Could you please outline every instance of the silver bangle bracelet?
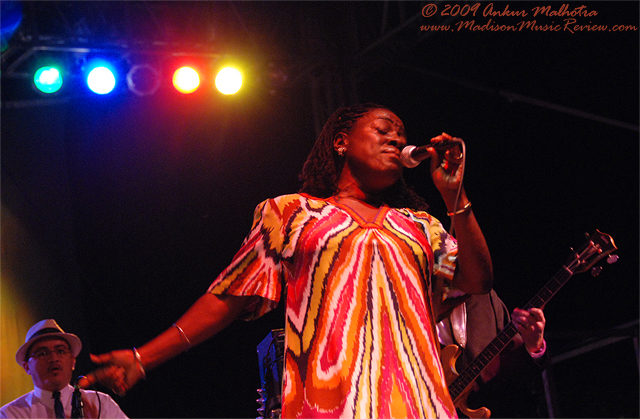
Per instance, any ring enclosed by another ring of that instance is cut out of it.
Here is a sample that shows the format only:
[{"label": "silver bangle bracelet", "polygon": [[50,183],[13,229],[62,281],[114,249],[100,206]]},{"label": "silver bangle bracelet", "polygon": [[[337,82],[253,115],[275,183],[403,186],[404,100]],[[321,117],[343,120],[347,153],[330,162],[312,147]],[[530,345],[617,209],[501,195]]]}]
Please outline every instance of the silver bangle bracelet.
[{"label": "silver bangle bracelet", "polygon": [[179,332],[181,337],[181,340],[184,340],[187,345],[187,348],[184,350],[187,351],[192,347],[192,345],[189,339],[186,335],[182,328],[175,323],[172,324],[174,325]]},{"label": "silver bangle bracelet", "polygon": [[141,357],[136,347],[133,347],[132,349],[134,356],[135,359],[139,369],[141,371],[143,379],[144,378],[146,378],[146,372],[143,366],[142,362]]},{"label": "silver bangle bracelet", "polygon": [[461,214],[470,209],[471,205],[471,202],[468,202],[466,205],[454,212],[448,212],[447,215],[451,217],[452,216]]}]

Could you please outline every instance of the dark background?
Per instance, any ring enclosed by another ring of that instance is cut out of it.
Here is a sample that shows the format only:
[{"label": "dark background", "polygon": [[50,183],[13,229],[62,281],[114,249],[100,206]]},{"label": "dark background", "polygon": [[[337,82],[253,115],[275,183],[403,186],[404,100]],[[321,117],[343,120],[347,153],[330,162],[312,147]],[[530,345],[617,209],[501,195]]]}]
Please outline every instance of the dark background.
[{"label": "dark background", "polygon": [[[497,291],[509,308],[523,306],[561,268],[574,249],[586,242],[584,234],[599,230],[614,237],[620,259],[596,277],[577,273],[546,307],[547,338],[553,363],[550,372],[557,417],[638,417],[638,390],[637,335],[638,309],[638,2],[567,2],[571,9],[584,5],[598,16],[576,18],[580,24],[635,25],[635,30],[623,32],[477,31],[421,32],[420,26],[461,21],[439,15],[446,5],[477,3],[437,3],[438,15],[426,19],[419,13],[428,2],[130,2],[101,2],[102,23],[91,24],[87,3],[35,2],[23,9],[40,20],[40,35],[56,31],[55,19],[64,13],[69,26],[82,21],[101,42],[117,36],[132,41],[174,37],[181,45],[198,44],[241,53],[281,72],[268,78],[256,70],[242,94],[229,98],[201,93],[186,98],[165,88],[146,98],[127,93],[98,98],[88,94],[42,100],[19,80],[7,77],[5,67],[23,44],[17,39],[3,55],[2,160],[3,266],[22,266],[12,283],[30,303],[37,318],[54,317],[66,329],[80,335],[86,349],[79,360],[78,373],[90,371],[88,354],[141,345],[170,326],[204,291],[235,254],[250,226],[254,207],[263,199],[298,190],[297,176],[324,120],[339,104],[372,101],[390,106],[404,120],[411,144],[423,144],[443,131],[464,139],[468,150],[465,186],[492,253]],[[213,339],[156,369],[124,398],[115,398],[130,417],[255,417],[259,373],[256,347],[271,329],[284,326],[282,307],[254,322],[236,322]],[[446,210],[423,165],[406,172],[407,181],[430,202],[432,213],[447,225]],[[565,2],[494,2],[494,9],[525,10],[550,5],[556,10]],[[8,218],[18,222],[36,244],[23,249],[20,235],[7,234]],[[498,17],[492,21],[511,25],[530,18]],[[560,22],[564,18],[538,17],[540,23]]]}]

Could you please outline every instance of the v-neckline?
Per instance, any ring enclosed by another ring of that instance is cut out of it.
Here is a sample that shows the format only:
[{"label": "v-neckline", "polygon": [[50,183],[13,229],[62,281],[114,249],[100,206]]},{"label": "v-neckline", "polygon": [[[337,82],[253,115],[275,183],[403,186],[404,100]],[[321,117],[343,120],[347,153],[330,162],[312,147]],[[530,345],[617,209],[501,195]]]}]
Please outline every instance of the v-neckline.
[{"label": "v-neckline", "polygon": [[328,200],[331,204],[336,206],[347,212],[361,227],[368,228],[382,228],[384,219],[386,215],[390,208],[384,203],[378,208],[376,213],[372,220],[370,221],[349,205],[343,202],[338,201],[335,196],[331,196]]}]

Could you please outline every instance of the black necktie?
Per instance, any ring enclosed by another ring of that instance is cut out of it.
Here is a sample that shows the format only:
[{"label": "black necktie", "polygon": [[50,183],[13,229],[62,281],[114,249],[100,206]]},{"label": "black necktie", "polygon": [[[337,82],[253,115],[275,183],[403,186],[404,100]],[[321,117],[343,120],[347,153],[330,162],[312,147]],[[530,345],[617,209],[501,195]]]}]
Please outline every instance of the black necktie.
[{"label": "black necktie", "polygon": [[55,401],[54,402],[54,408],[56,416],[56,418],[60,418],[64,419],[65,418],[63,405],[60,399],[60,393],[59,391],[55,391],[52,395]]}]

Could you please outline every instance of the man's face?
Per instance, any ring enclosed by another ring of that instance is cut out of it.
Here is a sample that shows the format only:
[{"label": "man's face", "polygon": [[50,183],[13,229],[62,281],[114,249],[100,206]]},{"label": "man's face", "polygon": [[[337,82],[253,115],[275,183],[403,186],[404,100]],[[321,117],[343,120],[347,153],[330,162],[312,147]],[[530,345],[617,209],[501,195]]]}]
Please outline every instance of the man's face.
[{"label": "man's face", "polygon": [[75,367],[75,358],[72,353],[69,344],[63,339],[56,337],[50,337],[36,341],[29,349],[28,354],[28,358],[23,364],[23,368],[32,378],[34,385],[44,390],[51,391],[56,391],[61,389],[70,383],[73,371]]}]

